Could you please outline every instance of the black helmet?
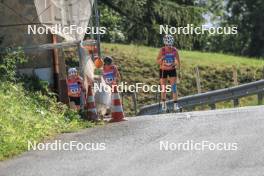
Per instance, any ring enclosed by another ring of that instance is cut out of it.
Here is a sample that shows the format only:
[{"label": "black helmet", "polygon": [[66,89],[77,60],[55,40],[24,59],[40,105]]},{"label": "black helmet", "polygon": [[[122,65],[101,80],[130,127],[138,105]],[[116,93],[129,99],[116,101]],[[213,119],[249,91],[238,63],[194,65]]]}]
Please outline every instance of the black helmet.
[{"label": "black helmet", "polygon": [[113,59],[111,57],[107,56],[104,58],[104,64],[107,65],[111,65],[113,61]]}]

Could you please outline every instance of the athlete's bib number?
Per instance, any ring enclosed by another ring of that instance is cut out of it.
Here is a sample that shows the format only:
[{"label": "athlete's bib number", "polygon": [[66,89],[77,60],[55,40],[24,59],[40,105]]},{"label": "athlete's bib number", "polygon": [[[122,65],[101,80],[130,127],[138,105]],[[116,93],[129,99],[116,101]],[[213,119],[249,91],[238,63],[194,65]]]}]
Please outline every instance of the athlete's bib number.
[{"label": "athlete's bib number", "polygon": [[175,61],[174,56],[173,54],[166,54],[165,57],[164,61],[166,66],[172,66],[173,65]]},{"label": "athlete's bib number", "polygon": [[106,83],[111,84],[113,83],[114,79],[114,73],[112,72],[107,72],[109,73],[105,73],[104,76]]},{"label": "athlete's bib number", "polygon": [[80,92],[80,85],[77,83],[73,83],[69,85],[70,92],[74,94],[76,94]]}]

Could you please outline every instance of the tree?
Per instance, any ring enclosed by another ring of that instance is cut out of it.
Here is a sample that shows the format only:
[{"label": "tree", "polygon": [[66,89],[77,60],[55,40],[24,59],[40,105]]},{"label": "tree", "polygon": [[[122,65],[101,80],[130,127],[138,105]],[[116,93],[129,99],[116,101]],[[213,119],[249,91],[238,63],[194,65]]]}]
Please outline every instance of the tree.
[{"label": "tree", "polygon": [[236,54],[241,55],[245,55],[257,57],[264,57],[264,13],[263,15],[264,7],[264,0],[227,0],[229,1],[221,0],[209,0],[208,8],[214,15],[214,19],[218,19],[219,25],[224,26],[238,26],[238,35],[222,36],[216,36],[209,38],[212,44],[211,50],[216,51],[230,52]]},{"label": "tree", "polygon": [[[103,0],[99,1],[116,12],[122,17],[123,21],[122,25],[120,28],[127,38],[127,42],[134,42],[153,46],[157,46],[161,44],[161,39],[162,37],[159,33],[159,25],[180,26],[184,26],[188,24],[193,24],[198,25],[202,24],[203,20],[203,8],[199,7],[195,0],[125,0],[127,1],[119,0]],[[192,36],[176,35],[176,39],[178,47],[191,49],[196,36]]]},{"label": "tree", "polygon": [[243,45],[242,52],[244,52],[240,54],[245,54],[251,56],[264,56],[264,13],[263,15],[264,7],[264,1],[262,0],[230,0],[227,5],[227,11],[230,15],[226,15],[226,19],[229,24],[237,24],[239,29],[239,34],[237,38],[240,40],[241,45]]}]

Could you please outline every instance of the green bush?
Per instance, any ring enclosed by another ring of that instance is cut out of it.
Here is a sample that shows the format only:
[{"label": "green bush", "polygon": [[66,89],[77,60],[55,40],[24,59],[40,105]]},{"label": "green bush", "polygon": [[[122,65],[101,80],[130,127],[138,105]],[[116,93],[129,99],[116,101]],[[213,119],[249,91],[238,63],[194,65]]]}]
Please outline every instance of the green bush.
[{"label": "green bush", "polygon": [[84,122],[76,111],[70,109],[65,105],[56,101],[55,94],[49,90],[47,82],[39,80],[37,77],[21,77],[17,76],[17,64],[25,63],[26,59],[22,50],[17,52],[11,52],[6,54],[0,62],[0,77],[1,81],[0,86],[0,160],[14,156],[26,150],[28,141],[34,141],[38,142],[44,139],[55,135],[62,132],[69,132],[84,128],[93,126],[93,124],[89,122]]},{"label": "green bush", "polygon": [[8,82],[0,84],[0,144],[0,160],[12,156],[21,152],[27,149],[27,141],[36,141],[38,142],[50,136],[63,132],[72,131],[83,128],[92,126],[87,122],[83,122],[80,118],[77,112],[71,110],[65,105],[56,102],[56,100],[44,95],[40,92],[26,92],[21,84],[17,85]]},{"label": "green bush", "polygon": [[17,66],[19,64],[25,63],[27,60],[25,54],[22,50],[17,50],[19,51],[7,51],[7,53],[1,58],[0,63],[0,80],[3,81],[14,81],[16,80],[16,76]]}]

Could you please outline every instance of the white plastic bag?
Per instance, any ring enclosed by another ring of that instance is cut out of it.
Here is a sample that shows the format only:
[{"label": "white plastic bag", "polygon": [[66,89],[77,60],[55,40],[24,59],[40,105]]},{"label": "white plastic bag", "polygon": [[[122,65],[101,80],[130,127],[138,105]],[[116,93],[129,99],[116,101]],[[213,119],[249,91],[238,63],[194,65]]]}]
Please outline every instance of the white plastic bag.
[{"label": "white plastic bag", "polygon": [[[95,101],[97,109],[100,115],[105,115],[107,112],[111,107],[111,87],[105,83],[104,79],[102,77],[101,80],[95,82],[96,85],[94,86],[95,90]],[[99,90],[95,87],[101,88],[101,90]]]},{"label": "white plastic bag", "polygon": [[[57,34],[66,39],[66,41],[70,41],[83,40],[87,27],[93,11],[92,11],[94,0],[34,0],[39,20],[43,25],[53,33]],[[70,32],[63,32],[65,27],[69,28],[71,26],[77,26],[79,30],[73,30]]]}]

